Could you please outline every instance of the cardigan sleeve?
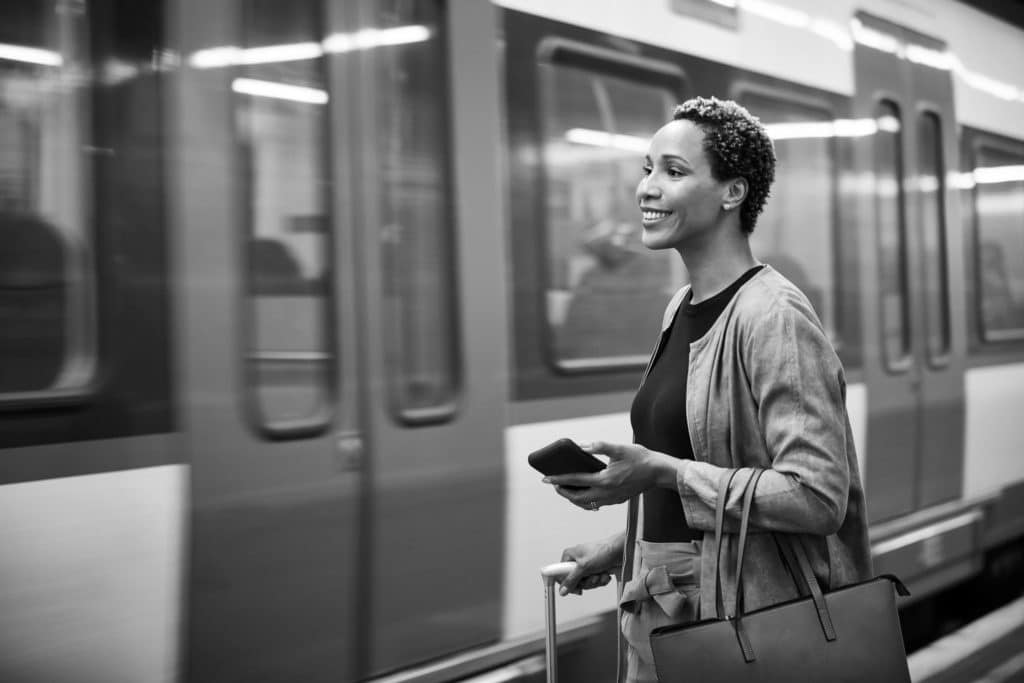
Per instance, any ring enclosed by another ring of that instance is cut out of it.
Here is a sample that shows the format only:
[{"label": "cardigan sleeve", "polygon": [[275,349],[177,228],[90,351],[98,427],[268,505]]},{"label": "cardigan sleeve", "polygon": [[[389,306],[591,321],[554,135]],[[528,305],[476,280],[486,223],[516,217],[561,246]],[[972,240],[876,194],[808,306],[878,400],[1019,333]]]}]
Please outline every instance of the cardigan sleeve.
[{"label": "cardigan sleeve", "polygon": [[[780,297],[750,325],[740,340],[739,355],[743,368],[736,368],[735,382],[746,381],[756,409],[757,425],[749,427],[760,431],[770,462],[758,485],[751,512],[751,523],[759,528],[785,532],[824,535],[835,533],[844,522],[850,486],[844,380],[840,361],[811,309],[789,297]],[[713,531],[719,482],[728,469],[705,462],[685,461],[679,469],[676,482],[690,528]],[[741,491],[732,489],[726,505],[726,529],[736,531],[741,504]]]}]

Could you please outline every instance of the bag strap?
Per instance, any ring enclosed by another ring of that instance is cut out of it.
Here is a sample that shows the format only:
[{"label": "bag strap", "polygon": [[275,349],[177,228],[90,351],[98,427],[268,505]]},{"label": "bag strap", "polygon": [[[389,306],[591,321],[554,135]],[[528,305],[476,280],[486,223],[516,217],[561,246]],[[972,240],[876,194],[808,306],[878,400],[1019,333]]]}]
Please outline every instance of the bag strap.
[{"label": "bag strap", "polygon": [[776,534],[776,539],[786,558],[787,563],[791,569],[794,565],[798,568],[816,609],[823,633],[828,641],[832,641],[836,639],[835,629],[821,589],[811,567],[805,548],[799,537],[791,534]]},{"label": "bag strap", "polygon": [[623,551],[623,564],[620,574],[621,578],[619,582],[620,592],[620,599],[622,587],[632,578],[635,546],[636,542],[639,511],[640,496],[637,495],[630,498],[628,502],[626,533]]},{"label": "bag strap", "polygon": [[740,470],[735,468],[723,473],[720,480],[716,505],[712,573],[714,579],[716,616],[720,619],[725,618],[726,612],[724,604],[724,594],[720,574],[721,558],[724,536],[724,512],[730,487],[734,479]]},{"label": "bag strap", "polygon": [[[828,642],[836,639],[835,629],[822,592],[812,569],[804,547],[797,536],[790,534],[772,534],[776,542],[782,550],[787,568],[792,575],[793,567],[797,567],[814,604],[823,633]],[[749,517],[757,484],[764,470],[758,468],[748,481],[744,494],[737,553],[735,614],[733,621],[735,632],[746,662],[753,662],[756,657],[743,625],[744,610],[743,601],[743,568],[747,537],[749,530]]]}]

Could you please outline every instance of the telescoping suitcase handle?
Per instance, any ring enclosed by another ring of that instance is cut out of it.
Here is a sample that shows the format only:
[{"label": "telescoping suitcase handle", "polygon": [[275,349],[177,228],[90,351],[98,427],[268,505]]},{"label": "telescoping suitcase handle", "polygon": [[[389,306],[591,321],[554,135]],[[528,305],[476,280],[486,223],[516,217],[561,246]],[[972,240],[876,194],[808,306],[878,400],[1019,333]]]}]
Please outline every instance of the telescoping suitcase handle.
[{"label": "telescoping suitcase handle", "polygon": [[541,570],[546,603],[546,657],[547,683],[557,683],[557,629],[555,607],[556,592],[555,587],[555,582],[569,574],[577,565],[573,562],[560,562],[545,566]]}]

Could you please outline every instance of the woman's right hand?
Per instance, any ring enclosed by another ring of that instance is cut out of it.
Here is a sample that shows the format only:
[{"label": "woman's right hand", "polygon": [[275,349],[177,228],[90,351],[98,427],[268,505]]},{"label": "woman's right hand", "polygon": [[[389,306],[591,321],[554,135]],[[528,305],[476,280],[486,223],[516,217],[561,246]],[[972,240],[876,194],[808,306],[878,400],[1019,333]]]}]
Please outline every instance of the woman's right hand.
[{"label": "woman's right hand", "polygon": [[576,568],[562,579],[560,594],[564,596],[570,593],[580,594],[585,590],[601,587],[609,583],[613,574],[618,572],[622,558],[624,534],[619,534],[607,540],[576,545],[565,549],[562,554],[561,562],[576,562]]}]

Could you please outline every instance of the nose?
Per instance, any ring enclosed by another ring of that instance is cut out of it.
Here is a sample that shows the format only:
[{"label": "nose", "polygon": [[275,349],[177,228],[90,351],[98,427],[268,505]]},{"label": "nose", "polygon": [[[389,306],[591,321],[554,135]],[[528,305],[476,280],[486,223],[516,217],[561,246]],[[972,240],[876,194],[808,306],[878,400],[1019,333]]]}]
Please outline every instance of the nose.
[{"label": "nose", "polygon": [[641,178],[638,184],[636,195],[639,201],[650,198],[655,199],[661,197],[661,190],[654,181],[653,183],[650,175]]}]

